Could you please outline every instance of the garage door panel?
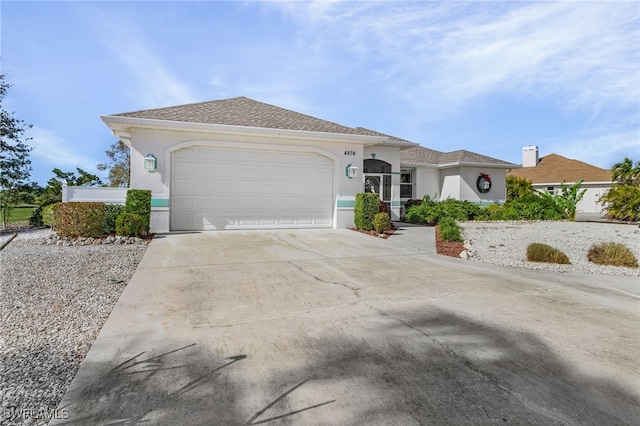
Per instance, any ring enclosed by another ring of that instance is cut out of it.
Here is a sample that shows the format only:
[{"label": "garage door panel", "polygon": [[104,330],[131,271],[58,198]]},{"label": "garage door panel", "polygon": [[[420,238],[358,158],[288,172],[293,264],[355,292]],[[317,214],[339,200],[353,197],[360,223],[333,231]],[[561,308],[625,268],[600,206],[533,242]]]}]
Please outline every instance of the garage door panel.
[{"label": "garage door panel", "polygon": [[331,227],[333,214],[333,161],[327,157],[313,153],[297,153],[221,149],[195,147],[178,150],[172,154],[171,211],[171,229],[176,230],[241,229],[290,227]]}]

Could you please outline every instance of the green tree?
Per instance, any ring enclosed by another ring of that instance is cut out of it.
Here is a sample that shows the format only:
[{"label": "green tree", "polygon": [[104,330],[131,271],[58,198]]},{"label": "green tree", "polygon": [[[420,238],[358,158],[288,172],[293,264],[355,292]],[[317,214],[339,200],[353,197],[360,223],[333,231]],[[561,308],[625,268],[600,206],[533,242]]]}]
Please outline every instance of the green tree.
[{"label": "green tree", "polygon": [[25,136],[25,131],[33,126],[15,117],[14,112],[9,112],[4,109],[3,101],[11,85],[5,81],[6,74],[0,74],[0,194],[0,210],[4,229],[8,224],[9,215],[19,198],[19,190],[30,176],[31,168],[29,156],[31,149],[26,143],[30,138]]},{"label": "green tree", "polygon": [[42,195],[36,198],[36,203],[42,205],[51,204],[62,200],[62,185],[65,184],[69,186],[101,186],[102,182],[98,176],[89,173],[80,168],[76,168],[78,175],[77,177],[75,172],[64,172],[55,167],[52,171],[55,176],[47,181],[47,185]]},{"label": "green tree", "polygon": [[507,175],[506,180],[506,200],[508,201],[523,197],[529,196],[534,194],[535,192],[530,181],[525,178],[521,178],[516,176],[511,175]]},{"label": "green tree", "polygon": [[614,164],[611,170],[613,184],[611,189],[598,200],[607,204],[604,207],[608,217],[612,219],[627,221],[640,221],[640,161],[635,163],[629,158],[626,157],[622,162]]},{"label": "green tree", "polygon": [[568,219],[575,220],[577,205],[582,199],[587,190],[585,189],[580,190],[583,180],[580,180],[568,186],[563,181],[561,184],[561,188],[560,193],[555,195],[555,201],[564,211]]},{"label": "green tree", "polygon": [[109,159],[109,163],[101,163],[97,165],[98,170],[102,171],[109,170],[108,179],[109,177],[109,186],[114,187],[129,187],[130,179],[130,148],[123,142],[120,140],[110,145],[110,149],[105,152]]}]

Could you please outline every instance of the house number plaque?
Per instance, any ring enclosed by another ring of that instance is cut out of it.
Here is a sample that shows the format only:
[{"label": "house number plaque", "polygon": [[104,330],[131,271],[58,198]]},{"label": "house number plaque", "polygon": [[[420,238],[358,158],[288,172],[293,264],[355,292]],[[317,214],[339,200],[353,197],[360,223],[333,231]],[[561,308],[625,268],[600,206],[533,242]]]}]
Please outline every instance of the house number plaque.
[{"label": "house number plaque", "polygon": [[345,150],[344,155],[347,156],[355,156],[356,154],[356,152],[352,150]]}]

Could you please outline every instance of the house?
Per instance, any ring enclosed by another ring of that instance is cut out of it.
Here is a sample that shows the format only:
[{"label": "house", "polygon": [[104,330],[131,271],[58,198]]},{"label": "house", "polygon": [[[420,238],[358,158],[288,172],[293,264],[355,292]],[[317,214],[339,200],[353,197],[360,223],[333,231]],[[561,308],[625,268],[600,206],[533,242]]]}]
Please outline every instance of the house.
[{"label": "house", "polygon": [[111,115],[100,117],[115,135],[131,148],[131,187],[152,190],[152,231],[159,232],[174,230],[209,230],[228,229],[352,227],[355,194],[365,191],[376,192],[387,205],[392,219],[400,219],[403,202],[410,198],[420,198],[425,194],[438,198],[468,199],[476,202],[504,200],[505,196],[505,172],[516,165],[465,151],[443,153],[424,148],[415,143],[363,128],[352,128],[243,97]]},{"label": "house", "polygon": [[587,189],[582,199],[577,206],[577,211],[581,212],[596,213],[602,212],[604,206],[597,200],[612,187],[612,176],[610,171],[574,159],[570,159],[556,154],[550,154],[540,158],[538,146],[531,145],[523,147],[523,157],[522,168],[513,170],[508,174],[531,181],[534,189],[540,191],[548,191],[552,193],[559,191],[563,182],[568,186],[582,180],[581,189]]}]

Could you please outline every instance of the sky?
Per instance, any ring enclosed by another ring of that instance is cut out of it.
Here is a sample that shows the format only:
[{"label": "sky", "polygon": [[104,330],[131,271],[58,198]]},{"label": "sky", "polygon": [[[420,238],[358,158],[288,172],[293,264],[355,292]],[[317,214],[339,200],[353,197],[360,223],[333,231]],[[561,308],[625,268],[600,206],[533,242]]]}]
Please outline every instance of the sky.
[{"label": "sky", "polygon": [[56,167],[69,172],[78,167],[105,178],[95,165],[108,160],[104,152],[116,141],[99,117],[103,115],[243,96],[352,127],[365,127],[444,152],[464,149],[520,165],[523,146],[538,145],[541,156],[553,153],[608,168],[627,157],[640,161],[640,3],[634,2],[322,1],[296,2],[174,1],[0,1],[0,67],[11,86],[2,107],[34,127],[29,131],[33,171],[30,179],[44,185]]}]

